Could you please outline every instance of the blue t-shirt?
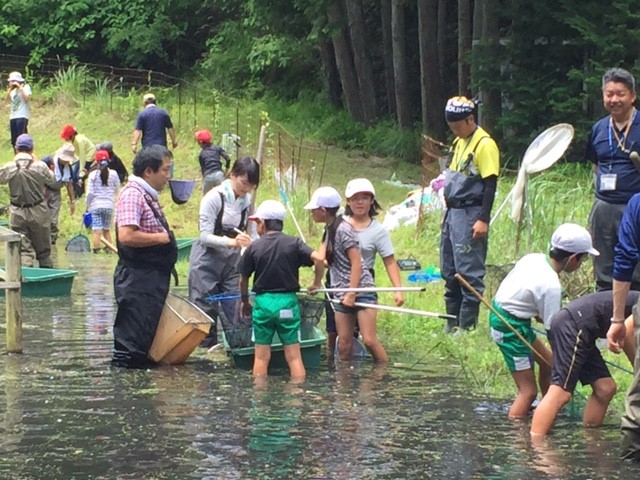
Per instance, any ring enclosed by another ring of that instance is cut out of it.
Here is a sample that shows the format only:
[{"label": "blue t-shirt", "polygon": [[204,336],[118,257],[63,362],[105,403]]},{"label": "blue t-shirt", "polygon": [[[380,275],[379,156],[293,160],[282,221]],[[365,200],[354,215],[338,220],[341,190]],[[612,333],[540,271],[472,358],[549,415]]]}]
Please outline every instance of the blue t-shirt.
[{"label": "blue t-shirt", "polygon": [[142,147],[148,147],[154,145],[158,145],[167,146],[166,129],[173,128],[173,124],[167,111],[154,105],[149,105],[139,113],[136,122],[135,129],[142,131]]},{"label": "blue t-shirt", "polygon": [[[635,113],[626,139],[623,131],[619,131],[616,127],[611,125],[611,117],[607,116],[599,120],[592,128],[587,143],[586,158],[596,164],[596,177],[595,194],[597,198],[612,204],[626,204],[633,194],[640,192],[640,173],[629,159],[629,151],[635,151],[640,152],[640,114]],[[607,174],[615,175],[615,185],[602,176]]]}]

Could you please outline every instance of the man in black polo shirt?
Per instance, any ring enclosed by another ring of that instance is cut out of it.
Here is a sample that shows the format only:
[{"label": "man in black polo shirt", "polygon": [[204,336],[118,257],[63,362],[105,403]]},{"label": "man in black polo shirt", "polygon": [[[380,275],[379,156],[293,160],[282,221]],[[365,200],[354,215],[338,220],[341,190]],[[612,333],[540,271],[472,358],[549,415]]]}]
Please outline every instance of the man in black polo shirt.
[{"label": "man in black polo shirt", "polygon": [[[271,342],[276,331],[284,347],[284,353],[290,369],[292,379],[298,381],[303,380],[306,374],[301,355],[300,344],[300,313],[296,292],[300,291],[299,278],[299,267],[315,265],[315,277],[312,289],[317,289],[321,286],[324,267],[322,256],[298,238],[282,233],[285,208],[281,203],[274,200],[263,201],[254,214],[248,218],[255,221],[260,238],[248,246],[240,261],[238,269],[241,275],[240,285],[243,315],[248,316],[252,313],[255,348],[255,357],[253,371],[254,377],[266,376],[271,354]],[[254,273],[253,290],[256,294],[253,310],[249,302],[248,287],[249,278]]]},{"label": "man in black polo shirt", "polygon": [[[616,392],[616,384],[612,378],[596,344],[597,338],[606,338],[613,313],[613,297],[610,291],[602,291],[583,296],[573,301],[556,313],[552,319],[549,336],[553,353],[553,361],[551,379],[551,386],[536,408],[532,421],[531,435],[546,435],[551,428],[559,411],[569,402],[578,381],[591,385],[593,391],[585,406],[583,420],[585,426],[592,427],[601,425],[610,402]],[[631,327],[628,331],[633,334],[632,309],[640,296],[640,292],[632,291],[627,295],[624,311],[625,318]],[[633,364],[634,349],[633,339],[629,338],[626,344],[625,352]]]}]

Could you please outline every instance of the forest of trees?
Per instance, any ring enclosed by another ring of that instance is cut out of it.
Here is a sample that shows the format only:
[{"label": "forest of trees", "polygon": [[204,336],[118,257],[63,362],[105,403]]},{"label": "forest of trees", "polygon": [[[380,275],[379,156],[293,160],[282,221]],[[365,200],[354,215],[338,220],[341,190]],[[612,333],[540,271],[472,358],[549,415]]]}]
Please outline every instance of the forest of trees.
[{"label": "forest of trees", "polygon": [[29,56],[34,64],[44,57],[58,56],[65,59],[160,70],[173,75],[204,80],[228,93],[251,95],[269,94],[293,101],[301,95],[323,95],[326,100],[347,111],[353,119],[368,126],[390,118],[399,128],[425,131],[440,139],[447,136],[442,107],[452,94],[478,95],[483,101],[482,122],[506,150],[525,147],[534,133],[557,122],[573,123],[581,139],[600,112],[600,77],[611,66],[622,66],[636,73],[640,51],[640,10],[637,1],[553,0],[162,0],[58,0],[24,0],[20,2],[4,2],[0,8],[0,42],[3,52]]}]

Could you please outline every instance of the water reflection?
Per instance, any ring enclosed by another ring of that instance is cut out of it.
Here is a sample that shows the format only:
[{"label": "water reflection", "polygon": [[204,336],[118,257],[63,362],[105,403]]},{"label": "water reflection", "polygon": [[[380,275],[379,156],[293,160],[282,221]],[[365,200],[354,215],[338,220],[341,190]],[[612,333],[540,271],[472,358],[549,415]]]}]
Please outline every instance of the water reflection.
[{"label": "water reflection", "polygon": [[547,478],[637,478],[638,468],[618,461],[618,419],[613,414],[601,430],[584,430],[574,418],[560,417],[550,437],[542,443],[531,444],[527,422],[507,422],[503,403],[475,396],[460,380],[448,374],[449,368],[438,364],[419,370],[375,367],[368,361],[309,371],[307,381],[299,386],[288,382],[286,372],[255,386],[249,373],[233,368],[223,355],[214,356],[201,349],[185,366],[136,371],[109,368],[112,343],[111,326],[115,312],[111,276],[115,257],[88,255],[59,258],[80,271],[71,297],[24,301],[24,355],[0,356],[0,439],[0,478],[39,479],[45,478],[156,479],[335,478],[526,478],[531,480]]}]

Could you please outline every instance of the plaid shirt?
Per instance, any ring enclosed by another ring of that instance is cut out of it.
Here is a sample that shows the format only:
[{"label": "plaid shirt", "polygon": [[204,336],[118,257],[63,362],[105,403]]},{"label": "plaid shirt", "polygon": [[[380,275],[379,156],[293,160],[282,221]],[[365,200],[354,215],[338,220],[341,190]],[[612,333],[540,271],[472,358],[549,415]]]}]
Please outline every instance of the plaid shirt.
[{"label": "plaid shirt", "polygon": [[141,232],[148,233],[158,233],[166,231],[162,225],[158,220],[147,202],[147,198],[159,214],[164,215],[161,208],[160,204],[156,201],[139,185],[134,182],[129,181],[121,191],[118,197],[116,208],[116,226],[136,226]]}]

